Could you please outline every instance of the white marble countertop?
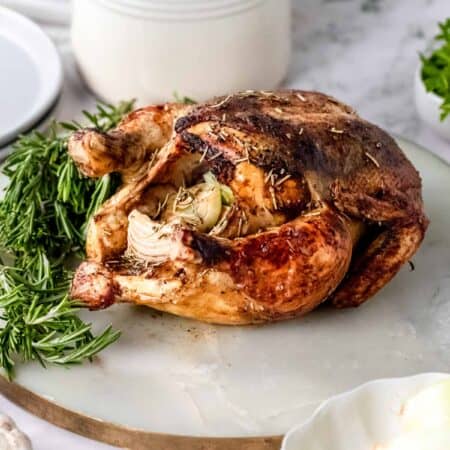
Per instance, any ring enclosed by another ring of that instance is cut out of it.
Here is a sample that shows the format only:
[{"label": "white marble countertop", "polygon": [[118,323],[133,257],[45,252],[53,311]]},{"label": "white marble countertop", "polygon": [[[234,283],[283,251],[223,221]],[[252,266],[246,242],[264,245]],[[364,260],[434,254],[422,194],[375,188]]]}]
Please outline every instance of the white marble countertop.
[{"label": "white marble countertop", "polygon": [[[293,0],[294,51],[292,64],[284,86],[318,90],[331,94],[353,106],[364,117],[391,132],[399,134],[424,146],[450,162],[450,144],[437,136],[418,119],[413,100],[413,77],[418,61],[418,54],[436,32],[436,23],[450,15],[450,2],[446,0]],[[85,88],[76,71],[71,51],[67,28],[53,24],[43,23],[44,27],[56,43],[63,59],[65,71],[65,82],[62,95],[54,114],[59,119],[67,120],[76,117],[82,109],[91,109],[96,101]],[[0,410],[12,416],[19,426],[29,434],[36,450],[54,450],[64,448],[68,450],[112,448],[71,434],[33,417],[0,396]]]},{"label": "white marble countertop", "polygon": [[428,148],[447,160],[450,160],[450,143],[436,136],[425,124],[420,121],[415,109],[413,93],[413,81],[418,62],[418,52],[423,51],[437,31],[437,23],[450,15],[450,1],[440,0],[294,0],[294,58],[286,84],[291,87],[319,90],[331,94],[353,106],[361,116],[392,132],[414,141]]}]

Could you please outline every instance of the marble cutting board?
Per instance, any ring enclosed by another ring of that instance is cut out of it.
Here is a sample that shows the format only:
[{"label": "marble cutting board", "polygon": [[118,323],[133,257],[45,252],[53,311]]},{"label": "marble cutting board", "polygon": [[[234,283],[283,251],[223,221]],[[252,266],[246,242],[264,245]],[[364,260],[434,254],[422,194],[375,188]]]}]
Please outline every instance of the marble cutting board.
[{"label": "marble cutting board", "polygon": [[358,309],[336,310],[325,306],[303,318],[265,326],[237,327],[213,326],[154,312],[148,308],[118,305],[101,312],[83,312],[84,318],[93,322],[96,328],[111,323],[124,334],[116,344],[102,352],[93,363],[70,368],[50,368],[46,370],[35,364],[20,367],[16,383],[64,407],[102,420],[151,432],[199,436],[265,436],[285,433],[291,426],[307,419],[320,402],[333,395],[375,378],[403,376],[428,371],[450,372],[450,167],[428,152],[409,142],[399,140],[400,145],[421,173],[424,185],[424,200],[431,223],[425,242],[414,259],[415,271],[406,265],[394,280],[373,299]]}]

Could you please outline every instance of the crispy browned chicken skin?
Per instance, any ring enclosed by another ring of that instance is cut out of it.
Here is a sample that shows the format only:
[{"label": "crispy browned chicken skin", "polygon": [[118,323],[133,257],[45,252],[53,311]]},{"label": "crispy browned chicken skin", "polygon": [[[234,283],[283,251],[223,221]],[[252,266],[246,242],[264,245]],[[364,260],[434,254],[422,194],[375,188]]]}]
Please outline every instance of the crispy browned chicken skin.
[{"label": "crispy browned chicken skin", "polygon": [[[420,177],[393,139],[379,128],[363,120],[349,107],[328,96],[316,92],[296,91],[261,92],[247,91],[192,106],[169,104],[149,107],[132,112],[112,133],[104,134],[94,130],[84,130],[74,133],[69,144],[69,152],[82,171],[93,178],[113,171],[122,173],[124,185],[96,214],[88,228],[87,259],[78,269],[72,285],[72,297],[82,300],[92,309],[106,307],[115,302],[133,302],[176,314],[221,324],[241,324],[278,320],[305,314],[326,300],[338,307],[358,306],[382,288],[413,255],[422,241],[428,222],[423,210]],[[173,210],[177,209],[181,191],[191,196],[205,173],[213,174],[219,184],[232,189],[232,203],[221,212],[220,225],[206,231],[204,225],[168,219],[171,215],[168,199],[172,198]],[[133,254],[134,231],[141,240],[141,249]],[[158,228],[159,240],[145,239]],[[159,242],[167,243],[158,254]]]}]

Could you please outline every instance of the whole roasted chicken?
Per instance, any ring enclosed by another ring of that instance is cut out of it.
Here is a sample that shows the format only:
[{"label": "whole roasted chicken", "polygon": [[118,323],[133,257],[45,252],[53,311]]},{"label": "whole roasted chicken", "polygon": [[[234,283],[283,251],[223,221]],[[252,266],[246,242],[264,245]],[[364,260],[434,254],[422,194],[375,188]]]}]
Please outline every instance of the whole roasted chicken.
[{"label": "whole roasted chicken", "polygon": [[382,130],[360,118],[351,108],[328,96],[316,92],[296,91],[246,91],[197,105],[167,104],[142,108],[128,115],[116,129],[106,134],[93,129],[78,130],[70,139],[69,152],[82,172],[92,178],[116,171],[122,175],[123,185],[100,209],[90,223],[87,239],[87,261],[80,264],[73,281],[71,297],[84,301],[91,309],[104,308],[116,302],[133,302],[175,314],[221,324],[245,324],[285,319],[305,314],[326,301],[338,307],[358,306],[382,288],[413,255],[422,241],[428,222],[423,210],[420,177],[393,139]]}]

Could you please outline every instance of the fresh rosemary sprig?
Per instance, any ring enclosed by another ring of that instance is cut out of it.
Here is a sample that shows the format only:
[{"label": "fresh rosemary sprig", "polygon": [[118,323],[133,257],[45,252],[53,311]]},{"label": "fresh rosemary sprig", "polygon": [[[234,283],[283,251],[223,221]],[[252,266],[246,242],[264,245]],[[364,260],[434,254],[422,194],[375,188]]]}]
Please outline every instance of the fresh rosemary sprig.
[{"label": "fresh rosemary sprig", "polygon": [[186,96],[182,96],[176,91],[174,91],[173,94],[174,100],[178,103],[182,103],[188,105],[192,105],[198,103],[193,99],[191,98]]},{"label": "fresh rosemary sprig", "polygon": [[440,107],[441,114],[440,118],[442,122],[450,113],[450,17],[445,22],[439,23],[440,33],[435,37],[435,41],[442,43],[430,56],[421,55],[422,67],[421,72],[421,76],[427,92],[432,92],[442,98],[442,103]]},{"label": "fresh rosemary sprig", "polygon": [[[86,225],[93,213],[115,190],[117,182],[114,176],[107,175],[97,180],[89,179],[80,174],[67,152],[68,133],[81,127],[80,123],[55,123],[47,134],[34,132],[19,139],[4,164],[2,171],[10,179],[0,203],[0,247],[2,254],[0,269],[0,365],[11,379],[14,375],[14,367],[18,361],[38,360],[41,364],[74,364],[90,358],[117,339],[120,333],[109,327],[95,337],[91,331],[91,324],[84,323],[77,315],[80,305],[69,299],[68,292],[72,272],[67,268],[68,259],[75,254],[83,255]],[[115,126],[124,114],[131,110],[133,102],[126,102],[116,107],[109,105],[99,105],[95,114],[83,112],[90,125],[105,132]]]}]

